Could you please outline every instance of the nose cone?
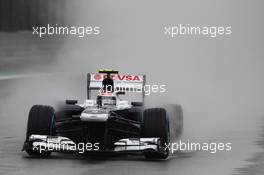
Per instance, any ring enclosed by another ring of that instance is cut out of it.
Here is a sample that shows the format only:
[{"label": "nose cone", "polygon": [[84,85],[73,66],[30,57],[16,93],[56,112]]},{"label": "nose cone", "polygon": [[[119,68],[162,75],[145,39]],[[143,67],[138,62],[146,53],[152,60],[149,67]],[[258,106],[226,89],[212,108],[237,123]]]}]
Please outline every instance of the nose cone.
[{"label": "nose cone", "polygon": [[109,116],[109,112],[105,110],[99,109],[87,109],[83,111],[80,117],[82,121],[93,122],[106,122]]}]

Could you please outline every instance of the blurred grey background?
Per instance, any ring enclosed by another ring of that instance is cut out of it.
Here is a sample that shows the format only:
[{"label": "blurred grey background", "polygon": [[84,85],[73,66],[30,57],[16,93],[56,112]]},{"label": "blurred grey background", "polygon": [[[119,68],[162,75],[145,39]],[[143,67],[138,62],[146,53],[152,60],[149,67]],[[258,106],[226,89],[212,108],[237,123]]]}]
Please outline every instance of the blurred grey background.
[{"label": "blurred grey background", "polygon": [[[2,137],[11,137],[11,139],[2,139],[4,143],[15,142],[8,150],[6,146],[1,147],[1,152],[7,152],[5,161],[11,164],[1,164],[6,170],[2,172],[15,172],[22,167],[26,169],[23,173],[28,173],[39,170],[41,166],[53,167],[55,172],[63,172],[59,169],[65,165],[52,160],[53,165],[43,162],[31,171],[29,165],[25,165],[25,159],[19,159],[16,151],[21,144],[24,137],[28,109],[35,103],[53,104],[57,101],[67,98],[76,98],[82,101],[85,97],[85,73],[94,72],[99,68],[113,68],[125,73],[133,73],[146,74],[148,84],[166,84],[167,92],[162,94],[153,94],[147,98],[147,103],[152,106],[168,103],[177,103],[182,105],[184,112],[184,132],[183,139],[218,142],[218,141],[233,142],[232,152],[211,155],[206,153],[197,153],[178,156],[167,163],[157,164],[152,162],[142,164],[132,161],[124,162],[120,161],[99,163],[86,170],[86,164],[73,163],[77,167],[81,167],[80,174],[84,172],[107,173],[113,165],[118,167],[112,172],[119,174],[126,173],[130,174],[141,173],[150,174],[164,172],[168,174],[193,174],[230,174],[237,168],[248,165],[244,160],[252,157],[255,166],[242,169],[239,173],[250,174],[263,174],[263,151],[255,142],[263,143],[263,139],[260,134],[264,112],[264,90],[263,27],[263,1],[259,0],[247,1],[236,0],[230,1],[211,1],[207,0],[195,1],[172,1],[168,0],[160,1],[130,1],[126,0],[106,1],[78,0],[74,1],[66,0],[43,1],[0,0],[0,72],[0,110],[1,123],[0,128]],[[97,36],[88,36],[84,38],[53,36],[41,38],[32,35],[31,27],[49,24],[82,26],[91,25],[100,27],[101,34]],[[164,35],[164,26],[173,26],[178,24],[198,26],[232,26],[232,35],[213,38],[202,36],[182,36],[171,39]],[[19,167],[8,168],[17,158]],[[250,156],[259,151],[259,157]],[[68,168],[68,173],[77,169]],[[66,161],[66,165],[74,162]]]},{"label": "blurred grey background", "polygon": [[66,2],[65,0],[44,0],[46,1],[40,0],[0,0],[0,31],[7,31],[28,30],[32,30],[32,26],[41,25],[46,25],[47,23],[52,24],[60,23],[62,24],[65,20],[63,12],[65,8]]}]

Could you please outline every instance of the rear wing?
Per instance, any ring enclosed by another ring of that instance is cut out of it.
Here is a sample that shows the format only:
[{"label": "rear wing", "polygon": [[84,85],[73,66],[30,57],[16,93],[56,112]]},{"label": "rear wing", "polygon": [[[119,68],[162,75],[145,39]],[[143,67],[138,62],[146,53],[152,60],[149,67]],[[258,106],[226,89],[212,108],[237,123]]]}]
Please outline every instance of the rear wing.
[{"label": "rear wing", "polygon": [[[146,77],[145,75],[141,75],[121,74],[111,74],[110,76],[114,81],[114,86],[115,90],[124,91],[132,91],[132,89],[134,93],[135,91],[139,92],[142,92],[143,98],[145,93],[144,91],[144,87],[146,82]],[[88,73],[87,76],[87,97],[89,100],[90,96],[90,91],[93,90],[100,90],[102,87],[102,82],[107,76],[107,74],[105,73]]]}]

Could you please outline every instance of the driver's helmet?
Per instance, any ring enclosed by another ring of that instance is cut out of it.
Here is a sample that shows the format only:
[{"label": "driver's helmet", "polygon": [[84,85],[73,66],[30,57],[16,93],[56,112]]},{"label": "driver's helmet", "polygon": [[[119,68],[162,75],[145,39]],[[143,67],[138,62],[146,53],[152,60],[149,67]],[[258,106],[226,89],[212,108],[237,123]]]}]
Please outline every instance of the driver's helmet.
[{"label": "driver's helmet", "polygon": [[97,104],[101,107],[107,107],[116,106],[116,96],[115,96],[111,93],[107,92],[109,93],[105,92],[102,92],[98,95],[97,100]]},{"label": "driver's helmet", "polygon": [[97,100],[97,104],[101,107],[109,107],[116,106],[116,97],[117,96],[113,95],[114,91],[114,82],[112,78],[111,79],[109,74],[102,82],[102,88],[99,95],[98,94]]}]

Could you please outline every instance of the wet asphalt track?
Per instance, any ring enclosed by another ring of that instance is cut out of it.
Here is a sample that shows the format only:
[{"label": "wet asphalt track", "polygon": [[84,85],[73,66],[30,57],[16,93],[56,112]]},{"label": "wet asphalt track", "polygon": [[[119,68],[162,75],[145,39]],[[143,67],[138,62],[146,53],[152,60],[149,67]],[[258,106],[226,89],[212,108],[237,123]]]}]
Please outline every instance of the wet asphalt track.
[{"label": "wet asphalt track", "polygon": [[[206,152],[180,152],[174,155],[165,161],[146,161],[143,157],[139,156],[100,157],[96,157],[89,158],[82,156],[58,154],[53,154],[49,159],[30,158],[24,153],[20,152],[21,147],[24,139],[27,114],[27,109],[32,103],[24,99],[32,97],[32,101],[37,101],[36,98],[40,98],[34,91],[14,92],[12,85],[21,86],[21,82],[25,82],[28,80],[2,80],[0,84],[1,121],[0,128],[0,174],[54,174],[161,174],[161,173],[182,175],[191,174],[214,174],[219,175],[236,173],[238,169],[248,164],[243,160],[250,157],[251,153],[256,152],[257,148],[253,142],[258,139],[257,135],[254,131],[250,132],[243,132],[223,133],[223,135],[214,137],[214,141],[232,140],[232,151],[228,152],[221,152],[214,154]],[[40,78],[31,78],[30,82],[27,86],[35,84]],[[52,87],[47,87],[47,91],[51,91]],[[248,169],[239,169],[239,171],[248,171]],[[255,166],[248,168],[254,170]],[[259,157],[263,162],[263,157],[258,156]],[[54,80],[54,77],[48,79]],[[43,101],[47,100],[43,97]],[[19,84],[14,82],[19,81]],[[5,105],[6,102],[9,106]],[[256,167],[260,169],[262,167]],[[10,106],[12,104],[15,106]]]},{"label": "wet asphalt track", "polygon": [[[211,141],[232,141],[232,151],[228,152],[220,152],[215,154],[211,154],[207,152],[180,152],[172,156],[168,160],[162,161],[147,161],[141,156],[98,157],[88,157],[72,155],[58,154],[54,154],[48,159],[31,158],[20,151],[24,140],[27,115],[30,106],[36,103],[52,104],[59,99],[72,98],[76,97],[81,100],[85,95],[85,78],[79,75],[73,76],[64,76],[60,75],[52,76],[48,75],[34,76],[33,77],[5,79],[0,81],[0,174],[6,174],[10,175],[17,174],[26,175],[41,174],[109,174],[165,174],[190,175],[194,174],[198,175],[211,174],[217,175],[238,174],[264,174],[263,169],[263,146],[263,135],[260,130],[261,125],[255,126],[256,130],[237,130],[233,132],[224,132],[220,135],[212,136]],[[50,46],[43,44],[40,48],[31,46],[31,51],[25,51],[22,47],[10,48],[15,50],[20,49],[20,52],[11,54],[10,49],[1,42],[1,70],[7,72],[8,68],[15,68],[12,70],[22,70],[29,65],[24,65],[26,60],[30,59],[34,60],[30,66],[35,72],[39,68],[34,64],[37,62],[34,57],[28,58],[27,55],[36,55],[40,64],[45,65],[46,61],[39,61],[42,59],[41,55],[48,55],[53,53],[48,50],[56,46]],[[12,45],[12,39],[10,45]]]}]

